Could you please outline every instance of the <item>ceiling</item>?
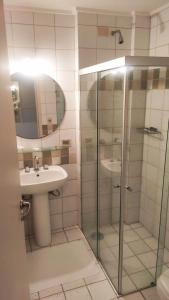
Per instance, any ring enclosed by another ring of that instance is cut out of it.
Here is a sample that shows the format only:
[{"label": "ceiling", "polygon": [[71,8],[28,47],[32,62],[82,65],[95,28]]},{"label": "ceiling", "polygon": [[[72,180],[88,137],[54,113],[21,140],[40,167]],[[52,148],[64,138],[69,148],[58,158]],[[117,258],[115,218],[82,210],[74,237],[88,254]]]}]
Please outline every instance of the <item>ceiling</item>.
[{"label": "ceiling", "polygon": [[18,5],[16,6],[39,8],[51,10],[71,10],[76,7],[81,7],[89,9],[96,9],[109,10],[119,12],[130,12],[134,10],[140,12],[149,12],[158,8],[168,3],[169,3],[169,0],[46,0],[4,0],[5,4],[8,5]]}]

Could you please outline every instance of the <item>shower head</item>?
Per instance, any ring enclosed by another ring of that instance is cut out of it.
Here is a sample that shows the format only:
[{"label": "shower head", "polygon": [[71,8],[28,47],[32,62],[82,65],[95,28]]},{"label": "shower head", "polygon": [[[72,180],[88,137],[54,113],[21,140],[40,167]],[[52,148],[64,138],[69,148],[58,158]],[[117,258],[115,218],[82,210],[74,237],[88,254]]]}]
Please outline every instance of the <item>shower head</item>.
[{"label": "shower head", "polygon": [[119,42],[119,44],[123,44],[124,42],[124,40],[122,34],[120,30],[114,30],[116,31],[111,31],[111,35],[114,36],[116,34],[120,35],[119,36],[118,44]]}]

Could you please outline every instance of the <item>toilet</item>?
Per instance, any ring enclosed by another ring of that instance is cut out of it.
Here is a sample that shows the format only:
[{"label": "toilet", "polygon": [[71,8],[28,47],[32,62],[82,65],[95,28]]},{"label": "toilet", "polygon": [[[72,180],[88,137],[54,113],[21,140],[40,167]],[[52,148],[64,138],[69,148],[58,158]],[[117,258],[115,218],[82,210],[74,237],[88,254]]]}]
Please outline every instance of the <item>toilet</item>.
[{"label": "toilet", "polygon": [[161,300],[169,300],[169,270],[168,270],[163,273],[162,274],[157,281],[157,288],[158,294]]}]

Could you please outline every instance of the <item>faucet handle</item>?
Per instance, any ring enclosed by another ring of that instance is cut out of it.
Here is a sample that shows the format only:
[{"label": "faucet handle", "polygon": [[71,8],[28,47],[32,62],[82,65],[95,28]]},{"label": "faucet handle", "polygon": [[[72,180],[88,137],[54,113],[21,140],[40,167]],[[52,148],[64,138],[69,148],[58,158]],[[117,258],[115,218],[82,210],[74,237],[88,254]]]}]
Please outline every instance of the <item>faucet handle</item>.
[{"label": "faucet handle", "polygon": [[48,170],[49,168],[50,167],[46,164],[44,164],[43,167],[44,170]]},{"label": "faucet handle", "polygon": [[25,172],[28,173],[30,172],[30,167],[28,166],[25,167]]}]

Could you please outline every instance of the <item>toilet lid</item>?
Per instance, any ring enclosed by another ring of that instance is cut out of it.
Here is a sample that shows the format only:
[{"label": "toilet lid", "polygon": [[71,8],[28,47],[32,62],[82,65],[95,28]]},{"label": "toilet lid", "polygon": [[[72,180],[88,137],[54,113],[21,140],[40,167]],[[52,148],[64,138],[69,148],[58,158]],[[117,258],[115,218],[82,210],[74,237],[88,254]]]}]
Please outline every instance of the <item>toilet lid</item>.
[{"label": "toilet lid", "polygon": [[162,274],[158,280],[158,283],[162,288],[166,295],[168,295],[169,298],[169,270],[168,270],[163,273]]}]

